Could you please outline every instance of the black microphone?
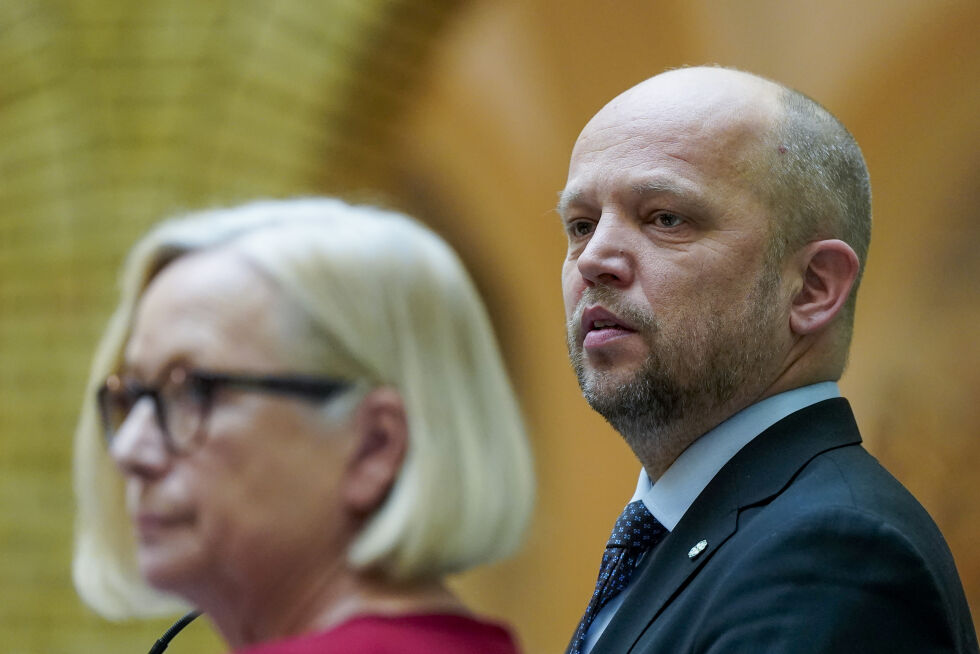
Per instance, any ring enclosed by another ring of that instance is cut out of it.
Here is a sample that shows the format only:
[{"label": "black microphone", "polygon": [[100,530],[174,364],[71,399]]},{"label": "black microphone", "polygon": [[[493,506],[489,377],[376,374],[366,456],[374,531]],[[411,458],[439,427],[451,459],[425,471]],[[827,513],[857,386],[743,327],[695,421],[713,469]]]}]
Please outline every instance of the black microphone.
[{"label": "black microphone", "polygon": [[148,654],[161,654],[166,649],[170,642],[180,631],[201,614],[200,611],[195,610],[186,614],[171,626],[155,643],[150,650]]}]

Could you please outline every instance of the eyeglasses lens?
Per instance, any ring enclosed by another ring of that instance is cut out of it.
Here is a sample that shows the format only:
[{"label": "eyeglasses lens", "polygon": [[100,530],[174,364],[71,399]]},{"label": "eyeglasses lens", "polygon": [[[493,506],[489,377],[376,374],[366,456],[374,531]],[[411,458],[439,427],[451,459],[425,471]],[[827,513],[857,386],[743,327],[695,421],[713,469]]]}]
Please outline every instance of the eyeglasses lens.
[{"label": "eyeglasses lens", "polygon": [[110,376],[98,394],[98,402],[104,429],[106,441],[110,444],[131,411],[137,397],[132,388],[116,376]]},{"label": "eyeglasses lens", "polygon": [[186,451],[192,446],[199,435],[201,422],[205,411],[206,395],[195,385],[193,381],[188,379],[181,383],[169,384],[161,388],[158,396],[162,411],[160,416],[163,420],[162,429],[169,435],[172,447],[177,451]]},{"label": "eyeglasses lens", "polygon": [[111,375],[99,393],[98,400],[107,443],[111,444],[140,400],[144,398],[150,399],[153,404],[154,418],[169,446],[176,451],[182,451],[190,447],[198,435],[206,401],[206,394],[190,379],[183,375],[174,375],[158,391]]}]

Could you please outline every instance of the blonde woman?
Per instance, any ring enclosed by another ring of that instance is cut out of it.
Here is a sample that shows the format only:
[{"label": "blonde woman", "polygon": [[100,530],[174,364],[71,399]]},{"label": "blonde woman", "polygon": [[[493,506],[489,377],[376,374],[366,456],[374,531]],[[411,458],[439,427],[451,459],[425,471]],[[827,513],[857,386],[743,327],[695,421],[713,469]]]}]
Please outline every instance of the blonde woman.
[{"label": "blonde woman", "polygon": [[73,574],[81,598],[106,617],[153,615],[189,606],[205,613],[233,650],[259,654],[314,652],[517,652],[508,629],[472,615],[442,582],[446,575],[508,555],[518,546],[533,503],[532,465],[521,419],[484,307],[457,257],[442,240],[407,216],[329,199],[260,201],[240,207],[191,214],[160,224],[135,246],[124,269],[122,298],[95,356],[76,439],[76,482],[80,512]]}]

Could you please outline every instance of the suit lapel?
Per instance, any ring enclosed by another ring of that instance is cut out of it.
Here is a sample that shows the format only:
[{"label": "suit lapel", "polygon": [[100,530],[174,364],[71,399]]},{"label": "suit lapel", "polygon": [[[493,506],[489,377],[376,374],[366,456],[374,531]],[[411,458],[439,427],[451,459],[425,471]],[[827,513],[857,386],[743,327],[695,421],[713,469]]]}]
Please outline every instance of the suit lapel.
[{"label": "suit lapel", "polygon": [[[805,408],[776,423],[745,446],[711,481],[673,530],[642,563],[623,603],[592,650],[592,654],[621,654],[630,650],[643,633],[688,581],[735,533],[740,509],[768,501],[783,490],[802,467],[818,454],[840,446],[860,443],[860,438],[848,402],[842,398],[833,398]],[[708,542],[703,550],[692,557],[688,553],[701,541]]]},{"label": "suit lapel", "polygon": [[[628,595],[592,650],[593,654],[615,653],[620,654],[628,651],[650,623],[663,609],[673,597],[710,557],[713,551],[728,539],[736,531],[737,511],[734,489],[726,478],[723,482],[729,493],[719,488],[718,496],[720,500],[707,505],[702,513],[683,518],[669,535],[646,557],[628,591]],[[692,559],[687,553],[702,540],[707,541],[706,549]]]}]

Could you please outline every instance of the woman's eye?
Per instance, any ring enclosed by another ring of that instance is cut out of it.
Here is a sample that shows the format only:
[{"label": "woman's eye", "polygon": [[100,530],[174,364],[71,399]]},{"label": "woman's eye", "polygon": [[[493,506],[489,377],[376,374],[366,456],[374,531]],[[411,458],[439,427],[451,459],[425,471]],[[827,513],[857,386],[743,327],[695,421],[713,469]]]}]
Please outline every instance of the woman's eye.
[{"label": "woman's eye", "polygon": [[209,400],[212,390],[212,386],[203,380],[195,377],[188,377],[185,383],[181,386],[180,390],[186,400],[198,404],[204,404]]},{"label": "woman's eye", "polygon": [[128,414],[139,398],[139,392],[127,387],[108,394],[109,401],[114,410],[123,414]]},{"label": "woman's eye", "polygon": [[110,393],[110,398],[115,407],[120,411],[128,413],[146,392],[146,387],[139,383],[132,380],[125,380],[115,392]]}]

